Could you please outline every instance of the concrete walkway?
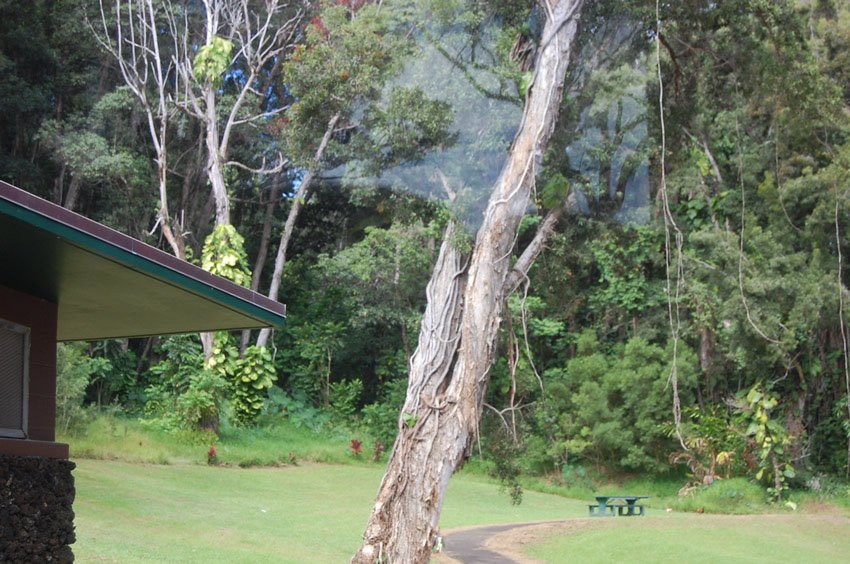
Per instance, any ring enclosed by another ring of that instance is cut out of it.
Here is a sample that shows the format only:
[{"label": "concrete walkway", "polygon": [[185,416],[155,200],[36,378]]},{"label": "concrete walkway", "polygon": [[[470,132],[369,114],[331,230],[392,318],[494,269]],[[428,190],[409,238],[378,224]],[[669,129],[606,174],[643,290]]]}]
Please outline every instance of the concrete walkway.
[{"label": "concrete walkway", "polygon": [[518,564],[517,561],[506,556],[489,550],[484,547],[485,542],[491,537],[497,534],[511,529],[529,525],[525,524],[511,524],[473,528],[447,533],[444,538],[444,553],[451,558],[465,564]]}]

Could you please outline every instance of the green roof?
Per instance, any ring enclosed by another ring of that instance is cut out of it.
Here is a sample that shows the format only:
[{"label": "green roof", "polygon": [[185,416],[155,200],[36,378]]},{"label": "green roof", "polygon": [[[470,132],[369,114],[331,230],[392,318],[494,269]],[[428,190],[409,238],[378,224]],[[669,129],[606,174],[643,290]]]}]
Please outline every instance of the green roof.
[{"label": "green roof", "polygon": [[196,266],[10,185],[0,180],[0,285],[47,300],[58,305],[58,339],[62,341],[143,336],[214,330],[272,327],[280,325],[286,316],[284,305],[205,271]]}]

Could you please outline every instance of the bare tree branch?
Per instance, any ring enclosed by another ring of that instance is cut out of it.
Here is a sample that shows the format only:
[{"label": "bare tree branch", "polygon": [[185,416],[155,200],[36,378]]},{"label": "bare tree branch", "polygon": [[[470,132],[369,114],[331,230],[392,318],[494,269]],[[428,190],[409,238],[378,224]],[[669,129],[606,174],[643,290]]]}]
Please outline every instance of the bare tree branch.
[{"label": "bare tree branch", "polygon": [[[227,76],[230,84],[236,87],[235,96],[225,103],[217,86],[207,79],[201,79],[195,75],[193,62],[196,55],[196,46],[189,43],[186,33],[175,51],[174,64],[180,86],[176,90],[176,106],[203,124],[208,155],[207,171],[216,204],[216,224],[230,223],[230,208],[223,170],[229,164],[251,172],[282,170],[283,162],[270,169],[263,165],[258,168],[229,160],[229,148],[236,127],[272,117],[284,109],[267,111],[258,104],[252,105],[246,104],[249,98],[264,99],[264,94],[256,89],[264,69],[275,59],[281,57],[289,45],[304,14],[303,8],[296,9],[294,15],[279,24],[279,17],[290,4],[277,0],[265,0],[261,3],[252,3],[248,0],[202,0],[204,8],[204,35],[207,46],[217,37],[223,37],[232,43],[234,48],[228,69],[238,68],[242,72]],[[247,111],[254,108],[258,111]]]},{"label": "bare tree branch", "polygon": [[173,113],[173,107],[170,102],[170,88],[169,77],[172,67],[163,57],[158,26],[164,18],[171,21],[170,7],[150,0],[115,0],[114,9],[115,23],[114,40],[104,2],[99,0],[100,18],[99,29],[87,20],[87,25],[95,39],[117,62],[123,80],[128,89],[139,102],[146,117],[149,135],[156,154],[160,206],[157,215],[157,222],[176,257],[185,258],[185,243],[180,229],[174,229],[168,207],[167,180],[168,169],[167,154],[167,139],[169,120]]},{"label": "bare tree branch", "polygon": [[278,155],[277,164],[271,167],[266,167],[266,161],[264,157],[261,166],[258,168],[249,167],[238,161],[229,161],[224,164],[227,166],[233,166],[257,175],[268,175],[280,173],[282,171],[289,165],[289,161],[286,159],[279,153]]}]

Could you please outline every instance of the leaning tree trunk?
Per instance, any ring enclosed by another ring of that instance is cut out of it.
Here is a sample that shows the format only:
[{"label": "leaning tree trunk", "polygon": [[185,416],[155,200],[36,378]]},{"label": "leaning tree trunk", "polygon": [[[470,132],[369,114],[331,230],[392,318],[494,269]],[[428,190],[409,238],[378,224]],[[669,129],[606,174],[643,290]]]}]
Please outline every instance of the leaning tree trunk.
[{"label": "leaning tree trunk", "polygon": [[[292,205],[288,214],[277,251],[276,258],[268,295],[270,299],[277,301],[282,280],[289,244],[294,230],[295,224],[303,207],[311,195],[312,184],[316,171],[334,132],[338,121],[341,116],[339,112],[331,117],[308,170],[301,182],[292,201]],[[258,335],[256,346],[265,347],[271,334],[271,328],[262,328]]]},{"label": "leaning tree trunk", "polygon": [[527,96],[522,122],[506,162],[494,187],[468,265],[446,236],[428,286],[428,299],[417,349],[411,360],[407,396],[399,422],[399,433],[364,536],[364,543],[351,562],[427,562],[436,536],[443,499],[450,477],[467,455],[477,427],[495,350],[505,296],[510,286],[510,262],[520,220],[527,210],[536,172],[557,119],[570,52],[577,30],[577,15],[584,0],[548,0],[548,16],[536,63],[535,77]]}]

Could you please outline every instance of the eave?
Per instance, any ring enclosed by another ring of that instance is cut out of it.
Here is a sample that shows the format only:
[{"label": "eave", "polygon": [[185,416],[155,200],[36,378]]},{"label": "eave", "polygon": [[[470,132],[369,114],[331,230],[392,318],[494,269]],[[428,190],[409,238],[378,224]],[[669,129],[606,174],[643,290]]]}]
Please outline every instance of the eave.
[{"label": "eave", "polygon": [[54,303],[58,306],[57,339],[63,341],[146,336],[202,331],[280,326],[284,320],[286,310],[284,305],[205,271],[198,267],[96,222],[0,181],[0,284]]}]

